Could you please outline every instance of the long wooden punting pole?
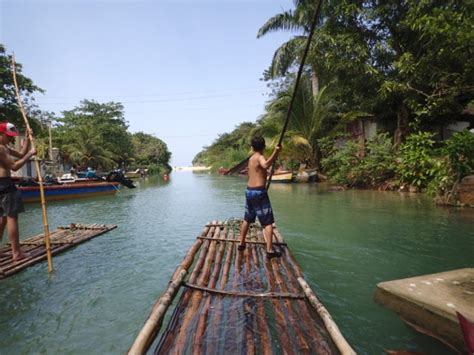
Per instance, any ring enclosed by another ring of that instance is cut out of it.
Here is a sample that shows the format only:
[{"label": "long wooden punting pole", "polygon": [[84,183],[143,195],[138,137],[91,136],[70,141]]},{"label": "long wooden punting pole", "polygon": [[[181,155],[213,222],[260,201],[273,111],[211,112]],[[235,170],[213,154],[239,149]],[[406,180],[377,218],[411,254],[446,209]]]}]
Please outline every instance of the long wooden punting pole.
[{"label": "long wooden punting pole", "polygon": [[[130,355],[135,355],[144,354],[148,349],[155,338],[161,326],[165,314],[177,293],[188,271],[194,260],[195,255],[200,248],[203,241],[202,239],[197,239],[183,261],[178,267],[173,275],[171,280],[166,290],[154,305],[150,315],[135,340],[128,353]],[[206,227],[201,235],[206,235],[210,227]]]},{"label": "long wooden punting pole", "polygon": [[[40,189],[40,193],[42,210],[44,231],[45,245],[47,257],[48,265],[48,271],[50,274],[53,270],[53,266],[51,248],[49,228],[48,221],[44,191],[43,180],[38,158],[35,154],[35,160],[34,158]],[[16,75],[16,69],[15,56],[13,53],[12,58],[12,70],[13,78],[17,100],[18,104],[24,120],[26,129],[32,148],[35,149],[35,145],[32,133],[26,113],[21,98]]]}]

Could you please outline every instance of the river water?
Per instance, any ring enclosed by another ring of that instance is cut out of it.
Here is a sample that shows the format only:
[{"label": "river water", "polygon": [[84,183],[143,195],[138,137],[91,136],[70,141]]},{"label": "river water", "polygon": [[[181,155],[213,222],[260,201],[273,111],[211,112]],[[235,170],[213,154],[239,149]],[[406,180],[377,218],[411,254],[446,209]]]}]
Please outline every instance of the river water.
[{"label": "river water", "polygon": [[[154,302],[167,285],[171,275],[208,221],[243,216],[245,181],[241,179],[183,172],[173,174],[167,183],[156,177],[139,180],[137,189],[120,191],[116,196],[47,204],[51,229],[71,223],[86,223],[117,224],[118,228],[55,257],[53,274],[48,277],[46,263],[41,263],[0,282],[0,354],[46,353],[55,354],[123,354],[129,348],[148,315]],[[270,194],[277,224],[309,282],[333,317],[350,344],[361,354],[384,354],[383,349],[410,349],[432,354],[449,354],[449,350],[437,342],[408,328],[395,314],[374,303],[373,296],[376,284],[383,281],[474,266],[474,211],[469,209],[440,208],[433,205],[431,199],[421,194],[402,194],[390,192],[362,191],[329,192],[325,187],[314,184],[286,185],[271,184]],[[21,234],[26,237],[42,232],[40,205],[30,205],[20,219]]]}]

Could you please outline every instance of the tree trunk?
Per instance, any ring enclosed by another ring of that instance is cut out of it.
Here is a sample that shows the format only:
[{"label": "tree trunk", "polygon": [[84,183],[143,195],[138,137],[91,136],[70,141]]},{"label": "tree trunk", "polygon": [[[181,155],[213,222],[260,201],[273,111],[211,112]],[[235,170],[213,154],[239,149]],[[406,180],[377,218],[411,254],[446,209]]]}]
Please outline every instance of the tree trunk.
[{"label": "tree trunk", "polygon": [[318,95],[319,91],[319,79],[314,66],[312,67],[311,76],[311,81],[312,85],[313,97],[315,97]]},{"label": "tree trunk", "polygon": [[397,115],[397,127],[394,134],[394,144],[395,146],[399,146],[408,132],[409,114],[408,109],[405,104],[403,102],[399,105]]}]

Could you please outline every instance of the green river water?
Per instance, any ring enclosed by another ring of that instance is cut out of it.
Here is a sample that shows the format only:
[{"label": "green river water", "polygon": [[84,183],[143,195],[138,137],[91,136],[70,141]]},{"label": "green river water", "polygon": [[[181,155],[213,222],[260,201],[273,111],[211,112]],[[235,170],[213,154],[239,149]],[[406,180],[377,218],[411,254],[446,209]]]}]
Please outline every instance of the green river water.
[{"label": "green river water", "polygon": [[[51,229],[71,223],[111,223],[119,225],[117,229],[78,246],[54,258],[54,273],[48,277],[46,263],[41,263],[0,282],[0,354],[122,354],[126,352],[148,315],[154,302],[167,285],[171,275],[207,222],[243,216],[245,180],[184,172],[172,174],[169,182],[153,177],[138,181],[139,187],[133,190],[123,189],[115,196],[47,204]],[[362,191],[329,192],[325,187],[316,184],[284,185],[272,184],[270,194],[277,224],[310,284],[317,293],[349,342],[359,354],[384,354],[383,349],[409,349],[431,354],[450,354],[449,350],[435,341],[410,329],[392,312],[374,303],[373,296],[377,282],[474,266],[474,210],[435,207],[429,197],[419,194],[402,194],[390,192]],[[21,234],[25,237],[42,232],[40,205],[30,205],[20,219]]]}]

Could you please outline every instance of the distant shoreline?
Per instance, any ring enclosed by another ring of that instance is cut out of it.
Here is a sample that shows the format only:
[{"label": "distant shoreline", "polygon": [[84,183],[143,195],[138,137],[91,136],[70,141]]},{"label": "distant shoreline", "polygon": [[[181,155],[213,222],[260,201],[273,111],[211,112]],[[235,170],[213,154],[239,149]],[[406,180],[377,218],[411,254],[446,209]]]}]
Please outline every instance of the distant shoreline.
[{"label": "distant shoreline", "polygon": [[173,169],[173,171],[210,171],[211,169],[211,167],[204,167],[198,166],[200,167],[186,166],[174,166]]}]

